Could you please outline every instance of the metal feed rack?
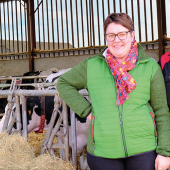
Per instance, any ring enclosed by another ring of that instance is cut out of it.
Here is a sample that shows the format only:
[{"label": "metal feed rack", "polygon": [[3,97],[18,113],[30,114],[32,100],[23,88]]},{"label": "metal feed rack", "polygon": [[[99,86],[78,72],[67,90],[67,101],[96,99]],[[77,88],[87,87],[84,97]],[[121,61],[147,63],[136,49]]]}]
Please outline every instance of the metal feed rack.
[{"label": "metal feed rack", "polygon": [[[62,158],[70,160],[69,149],[69,137],[67,109],[67,105],[60,97],[59,101],[59,96],[57,92],[57,90],[45,90],[44,87],[54,86],[55,85],[56,87],[56,83],[43,83],[21,84],[17,84],[16,81],[17,77],[13,78],[12,77],[12,81],[10,85],[5,84],[1,84],[0,87],[10,87],[10,89],[8,90],[0,90],[0,98],[7,98],[8,102],[8,109],[6,113],[6,117],[3,126],[2,131],[7,131],[8,134],[11,134],[12,128],[15,122],[16,122],[17,128],[17,132],[21,135],[25,136],[27,142],[28,140],[27,118],[26,97],[31,96],[54,96],[54,108],[53,112],[47,132],[42,146],[41,153],[39,154],[44,154],[45,150],[49,150],[52,155],[55,155],[53,149],[56,148],[64,150],[64,153]],[[72,163],[75,168],[77,167],[77,146],[75,113],[71,110],[71,132],[73,144],[72,145]],[[53,139],[55,138],[56,134],[60,127],[61,126],[65,127],[64,128],[64,144],[59,144],[53,143]],[[21,86],[25,86],[29,85],[33,86],[37,89],[35,90],[24,90],[20,89]],[[22,103],[22,114],[23,128],[23,132],[21,132],[21,124],[20,107],[20,103]],[[86,90],[83,90],[79,93],[85,96],[89,96]],[[15,114],[12,109],[12,108],[14,104],[15,103],[16,103],[16,107]],[[55,126],[54,127],[54,123],[58,114],[59,114],[59,118]],[[63,107],[62,114],[59,110],[59,108],[62,103]],[[31,78],[40,78],[37,76],[31,76]],[[10,116],[12,112],[12,118],[10,121]],[[17,78],[21,80],[21,77]],[[27,80],[27,77],[23,77],[26,78]],[[63,120],[63,125],[62,123]]]}]

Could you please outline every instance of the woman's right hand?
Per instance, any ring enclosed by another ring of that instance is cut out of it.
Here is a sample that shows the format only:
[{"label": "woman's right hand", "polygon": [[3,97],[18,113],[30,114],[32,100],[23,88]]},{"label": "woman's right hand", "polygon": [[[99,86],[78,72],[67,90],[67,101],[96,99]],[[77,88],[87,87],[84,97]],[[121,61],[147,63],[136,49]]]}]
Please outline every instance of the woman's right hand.
[{"label": "woman's right hand", "polygon": [[161,155],[157,155],[157,157],[155,161],[155,170],[167,170],[169,168],[170,164],[170,157],[166,157]]}]

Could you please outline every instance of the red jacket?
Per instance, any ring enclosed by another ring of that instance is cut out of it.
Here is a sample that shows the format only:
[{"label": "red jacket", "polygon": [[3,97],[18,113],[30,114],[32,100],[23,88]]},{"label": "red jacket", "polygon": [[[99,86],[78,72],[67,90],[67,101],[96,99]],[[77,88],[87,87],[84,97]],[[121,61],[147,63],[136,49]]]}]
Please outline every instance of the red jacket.
[{"label": "red jacket", "polygon": [[168,52],[163,55],[162,56],[158,63],[160,64],[162,71],[162,72],[164,76],[165,83],[167,95],[167,99],[169,108],[170,108],[170,51]]}]

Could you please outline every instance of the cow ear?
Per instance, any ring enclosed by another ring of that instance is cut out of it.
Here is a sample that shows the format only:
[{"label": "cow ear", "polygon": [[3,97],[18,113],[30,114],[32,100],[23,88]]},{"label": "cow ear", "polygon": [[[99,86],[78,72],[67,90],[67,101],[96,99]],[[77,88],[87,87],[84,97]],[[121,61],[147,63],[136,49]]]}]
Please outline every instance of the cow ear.
[{"label": "cow ear", "polygon": [[36,110],[35,111],[38,116],[41,116],[41,110],[43,110],[39,107],[38,107],[34,109]]}]

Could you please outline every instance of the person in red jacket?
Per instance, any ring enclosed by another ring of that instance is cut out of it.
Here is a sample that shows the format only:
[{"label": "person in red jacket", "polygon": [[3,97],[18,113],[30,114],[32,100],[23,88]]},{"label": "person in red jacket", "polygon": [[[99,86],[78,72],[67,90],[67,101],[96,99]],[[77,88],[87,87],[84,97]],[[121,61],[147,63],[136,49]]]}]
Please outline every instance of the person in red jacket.
[{"label": "person in red jacket", "polygon": [[161,56],[160,60],[157,62],[160,64],[164,78],[165,82],[167,96],[167,100],[169,108],[170,108],[170,51]]}]

